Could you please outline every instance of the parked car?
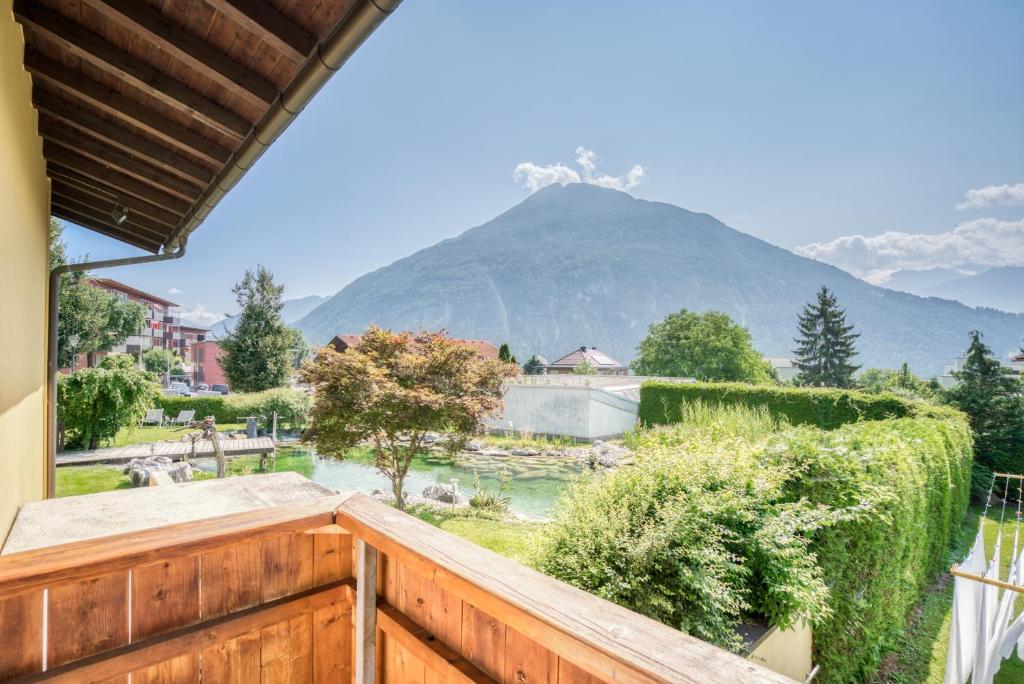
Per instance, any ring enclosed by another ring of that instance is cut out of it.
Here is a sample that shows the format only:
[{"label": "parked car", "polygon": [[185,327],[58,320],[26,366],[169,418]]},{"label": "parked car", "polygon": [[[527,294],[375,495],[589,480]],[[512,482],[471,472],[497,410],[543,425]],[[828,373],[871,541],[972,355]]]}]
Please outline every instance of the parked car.
[{"label": "parked car", "polygon": [[196,386],[196,391],[202,391],[209,390],[210,388],[208,384],[204,383],[201,383]]},{"label": "parked car", "polygon": [[191,396],[191,392],[187,384],[183,382],[171,382],[168,387],[164,389],[164,394],[168,396]]},{"label": "parked car", "polygon": [[214,384],[210,386],[210,391],[218,392],[223,395],[226,395],[230,393],[230,389],[228,385],[224,384]]}]

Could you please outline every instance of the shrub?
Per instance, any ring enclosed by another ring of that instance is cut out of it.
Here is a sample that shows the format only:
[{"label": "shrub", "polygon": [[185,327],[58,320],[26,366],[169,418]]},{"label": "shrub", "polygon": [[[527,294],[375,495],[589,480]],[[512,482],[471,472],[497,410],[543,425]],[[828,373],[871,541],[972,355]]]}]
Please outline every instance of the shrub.
[{"label": "shrub", "polygon": [[133,357],[126,355],[111,355],[103,358],[99,367],[81,369],[72,373],[58,376],[57,397],[57,416],[67,433],[67,446],[79,446],[91,449],[97,448],[101,440],[110,440],[123,428],[136,423],[144,417],[158,391],[153,374],[136,370]]},{"label": "shrub", "polygon": [[278,388],[255,393],[238,393],[220,396],[198,396],[192,397],[162,396],[157,399],[156,406],[164,409],[167,415],[177,415],[180,410],[195,410],[197,419],[212,415],[218,424],[238,422],[239,417],[254,415],[263,416],[268,427],[273,411],[277,411],[280,425],[296,428],[305,426],[312,403],[311,397],[303,391],[285,388]]},{"label": "shrub", "polygon": [[711,405],[734,406],[763,406],[776,416],[785,418],[792,425],[811,425],[827,429],[862,420],[877,420],[913,416],[954,417],[957,413],[940,407],[887,394],[869,394],[843,389],[779,387],[736,383],[696,383],[682,384],[652,381],[641,386],[639,418],[643,425],[654,425],[680,422],[684,404],[698,400]]}]

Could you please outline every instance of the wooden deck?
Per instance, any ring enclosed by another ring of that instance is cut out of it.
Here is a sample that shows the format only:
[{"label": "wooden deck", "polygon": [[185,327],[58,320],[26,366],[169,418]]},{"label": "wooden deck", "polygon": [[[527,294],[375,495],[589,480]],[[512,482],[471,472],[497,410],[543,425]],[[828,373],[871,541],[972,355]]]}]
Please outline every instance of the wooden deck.
[{"label": "wooden deck", "polygon": [[[172,442],[157,442],[101,449],[57,453],[56,466],[77,465],[97,463],[118,463],[127,462],[135,458],[162,456],[178,459],[193,455],[191,442],[176,441]],[[226,458],[256,454],[263,455],[275,453],[276,443],[270,436],[238,440],[221,437],[220,443]],[[195,445],[195,457],[211,457],[215,455],[210,440],[198,440]]]}]

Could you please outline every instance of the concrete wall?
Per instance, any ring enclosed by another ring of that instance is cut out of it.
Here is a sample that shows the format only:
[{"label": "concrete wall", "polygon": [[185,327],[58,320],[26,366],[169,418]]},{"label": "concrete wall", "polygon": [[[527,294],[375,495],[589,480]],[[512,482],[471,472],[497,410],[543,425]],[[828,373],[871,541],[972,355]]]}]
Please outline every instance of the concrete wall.
[{"label": "concrete wall", "polygon": [[510,383],[506,389],[504,413],[488,421],[488,426],[495,430],[566,436],[582,439],[601,439],[618,436],[635,426],[640,402],[598,387],[589,387],[580,385],[536,384],[522,384]]},{"label": "concrete wall", "polygon": [[747,658],[779,673],[801,682],[806,679],[812,668],[812,631],[810,626],[801,623],[791,629],[783,630],[772,627],[753,645]]},{"label": "concrete wall", "polygon": [[0,242],[3,246],[0,267],[0,439],[0,541],[5,535],[21,503],[42,498],[46,490],[45,458],[46,328],[48,258],[49,182],[45,174],[41,140],[37,133],[37,115],[31,104],[31,80],[23,67],[24,41],[20,25],[13,20],[12,0],[0,0]]}]

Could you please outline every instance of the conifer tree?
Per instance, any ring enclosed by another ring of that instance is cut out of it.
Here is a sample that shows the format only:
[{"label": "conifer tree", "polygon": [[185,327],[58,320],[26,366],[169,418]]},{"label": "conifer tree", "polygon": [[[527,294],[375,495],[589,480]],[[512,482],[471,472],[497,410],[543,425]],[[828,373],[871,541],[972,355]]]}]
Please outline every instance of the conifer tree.
[{"label": "conifer tree", "polygon": [[800,384],[816,386],[847,388],[853,385],[852,375],[861,366],[850,364],[851,359],[856,355],[855,341],[859,334],[853,332],[853,326],[846,323],[844,310],[840,309],[834,295],[825,286],[817,294],[817,302],[806,304],[798,322],[799,338],[795,340],[798,346],[794,352],[797,358],[795,364],[800,372],[797,379]]},{"label": "conifer tree", "polygon": [[512,357],[509,345],[506,343],[501,343],[498,354],[498,359],[503,362],[510,362],[512,359]]}]

